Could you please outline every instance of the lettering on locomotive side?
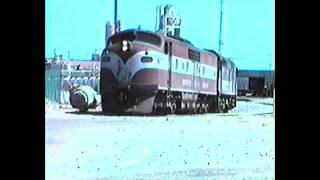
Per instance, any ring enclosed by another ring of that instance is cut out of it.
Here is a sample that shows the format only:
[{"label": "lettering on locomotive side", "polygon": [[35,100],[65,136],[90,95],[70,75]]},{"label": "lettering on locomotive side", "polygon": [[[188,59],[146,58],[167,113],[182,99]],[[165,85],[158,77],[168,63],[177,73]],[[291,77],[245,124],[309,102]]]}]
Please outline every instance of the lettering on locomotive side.
[{"label": "lettering on locomotive side", "polygon": [[194,84],[196,88],[199,88],[199,84],[198,81],[195,81],[195,84]]},{"label": "lettering on locomotive side", "polygon": [[204,82],[203,84],[202,82],[202,88],[204,89],[208,89],[208,83]]},{"label": "lettering on locomotive side", "polygon": [[186,79],[182,79],[182,86],[187,86],[191,87],[191,80]]}]

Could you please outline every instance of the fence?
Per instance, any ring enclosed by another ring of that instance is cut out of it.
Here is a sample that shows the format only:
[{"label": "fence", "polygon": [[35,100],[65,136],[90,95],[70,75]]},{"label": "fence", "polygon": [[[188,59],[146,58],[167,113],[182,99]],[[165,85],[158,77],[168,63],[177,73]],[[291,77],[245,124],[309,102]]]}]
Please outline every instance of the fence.
[{"label": "fence", "polygon": [[53,66],[51,67],[46,67],[45,72],[45,96],[46,100],[57,103],[60,103],[61,91],[61,85],[60,87],[61,81],[61,68],[58,66]]},{"label": "fence", "polygon": [[100,76],[99,71],[95,70],[80,71],[70,70],[72,71],[65,70],[61,70],[61,88],[65,90],[75,85],[86,85],[90,86],[98,92],[100,91]]},{"label": "fence", "polygon": [[99,83],[100,79],[100,75],[99,70],[94,69],[92,70],[81,71],[71,70],[65,70],[60,66],[53,66],[49,67],[46,67],[45,74],[45,99],[55,103],[62,104],[66,104],[66,105],[70,104],[69,99],[69,90],[72,86],[77,85],[88,85],[90,86],[98,92],[100,91]]}]

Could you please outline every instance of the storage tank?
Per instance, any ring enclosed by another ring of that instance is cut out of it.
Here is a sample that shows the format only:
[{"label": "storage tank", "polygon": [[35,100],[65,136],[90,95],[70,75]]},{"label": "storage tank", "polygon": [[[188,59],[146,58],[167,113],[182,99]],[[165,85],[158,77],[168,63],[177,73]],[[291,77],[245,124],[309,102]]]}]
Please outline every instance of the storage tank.
[{"label": "storage tank", "polygon": [[73,87],[70,92],[70,104],[71,104],[73,108],[75,108],[79,109],[80,112],[84,112],[91,108],[96,108],[101,102],[101,98],[100,96],[92,87],[88,86],[79,86],[77,87]]}]

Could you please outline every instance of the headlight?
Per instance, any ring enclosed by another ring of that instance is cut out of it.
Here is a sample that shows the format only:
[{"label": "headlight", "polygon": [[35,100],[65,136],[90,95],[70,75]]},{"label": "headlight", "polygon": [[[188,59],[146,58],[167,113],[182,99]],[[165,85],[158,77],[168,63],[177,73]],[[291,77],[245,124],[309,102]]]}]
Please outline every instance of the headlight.
[{"label": "headlight", "polygon": [[122,51],[127,51],[128,49],[129,48],[125,45],[126,46],[122,46]]},{"label": "headlight", "polygon": [[128,45],[128,41],[124,40],[123,42],[122,40],[122,45],[124,46]]},{"label": "headlight", "polygon": [[124,51],[124,52],[129,50],[129,46],[130,46],[129,42],[127,40],[123,40],[122,43],[122,51]]}]

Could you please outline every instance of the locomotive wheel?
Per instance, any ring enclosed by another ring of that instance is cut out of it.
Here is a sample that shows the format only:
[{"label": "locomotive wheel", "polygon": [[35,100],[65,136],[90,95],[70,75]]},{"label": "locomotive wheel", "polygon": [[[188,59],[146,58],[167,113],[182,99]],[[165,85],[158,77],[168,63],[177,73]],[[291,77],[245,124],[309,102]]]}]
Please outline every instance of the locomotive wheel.
[{"label": "locomotive wheel", "polygon": [[175,113],[177,108],[175,103],[173,103],[172,106],[172,111],[170,111],[174,114]]},{"label": "locomotive wheel", "polygon": [[202,104],[201,106],[201,110],[202,108],[201,114],[203,114],[207,111],[206,110],[205,104]]},{"label": "locomotive wheel", "polygon": [[224,109],[224,104],[221,98],[218,98],[218,110],[217,108],[218,113],[222,113]]},{"label": "locomotive wheel", "polygon": [[204,113],[208,113],[209,107],[207,103],[204,108]]},{"label": "locomotive wheel", "polygon": [[224,104],[223,113],[227,113],[228,111],[228,107],[229,106],[225,105]]},{"label": "locomotive wheel", "polygon": [[165,109],[161,107],[157,107],[157,110],[156,108],[155,114],[160,115],[164,115],[165,113]]},{"label": "locomotive wheel", "polygon": [[166,115],[170,114],[171,111],[170,107],[163,107],[165,108],[161,108],[160,113],[162,115]]},{"label": "locomotive wheel", "polygon": [[166,107],[164,113],[165,115],[173,113],[172,112],[172,107]]},{"label": "locomotive wheel", "polygon": [[197,112],[197,107],[194,107],[192,110],[192,111],[195,115]]},{"label": "locomotive wheel", "polygon": [[201,104],[196,104],[195,110],[194,110],[197,114],[201,114]]},{"label": "locomotive wheel", "polygon": [[204,105],[202,103],[199,107],[198,112],[199,114],[203,114],[205,111]]}]

